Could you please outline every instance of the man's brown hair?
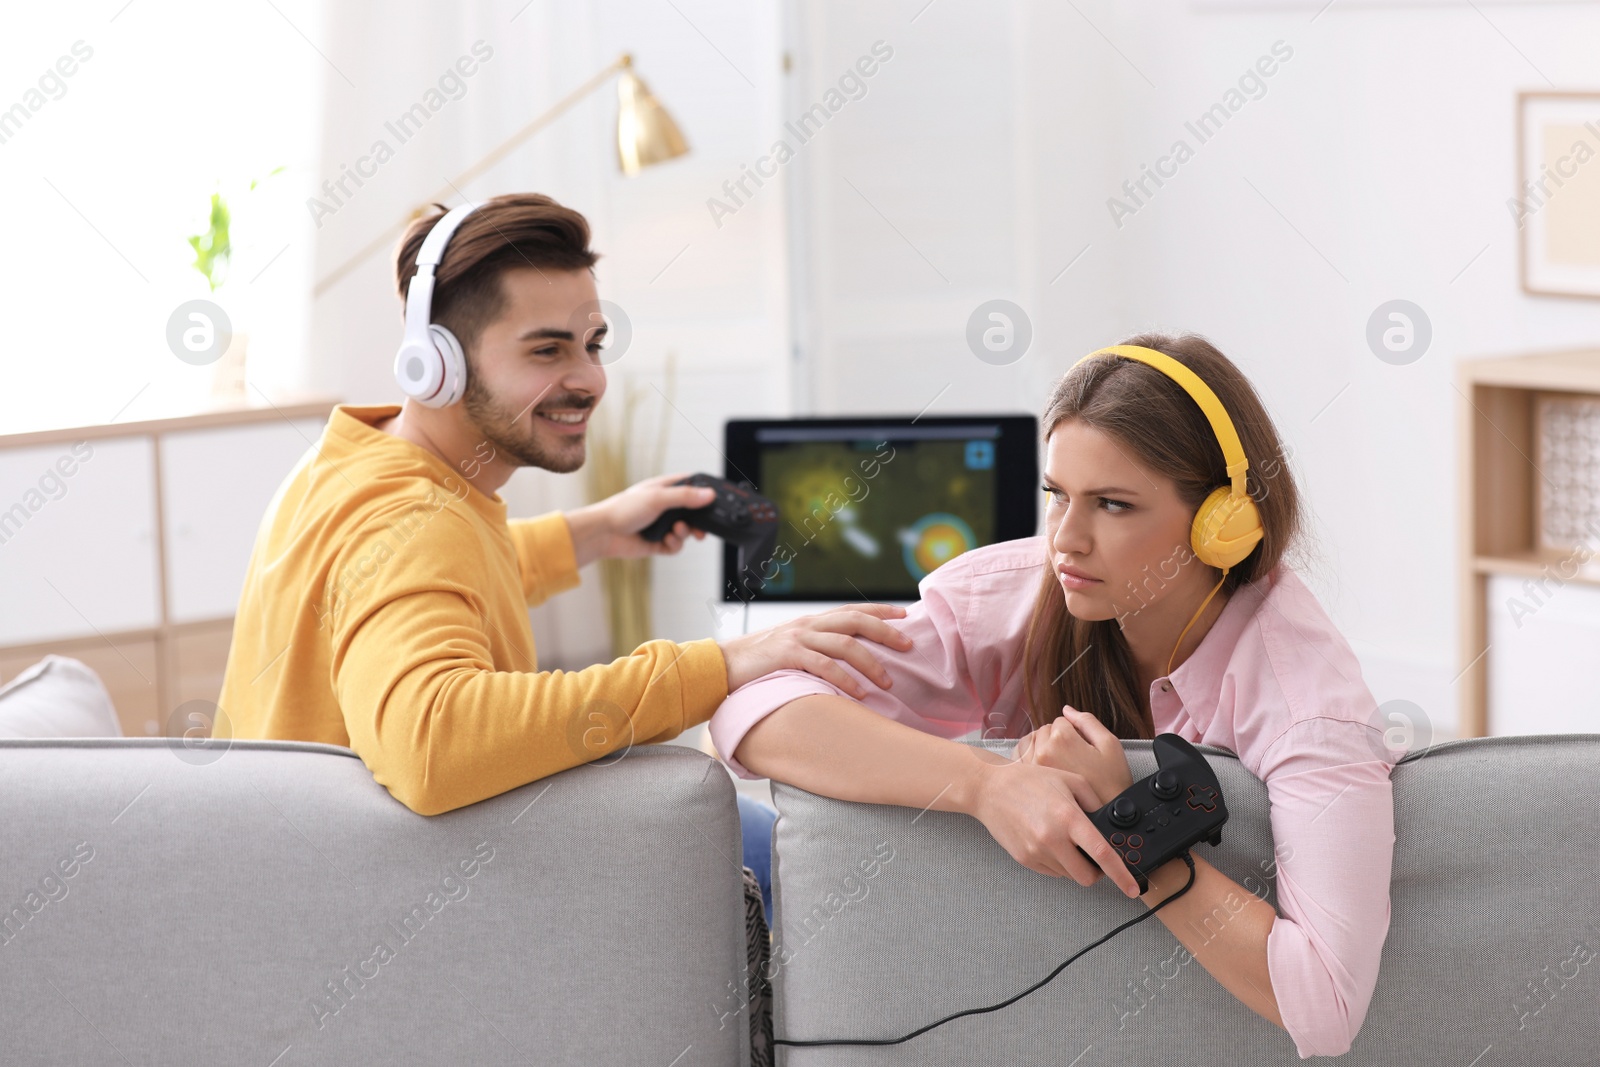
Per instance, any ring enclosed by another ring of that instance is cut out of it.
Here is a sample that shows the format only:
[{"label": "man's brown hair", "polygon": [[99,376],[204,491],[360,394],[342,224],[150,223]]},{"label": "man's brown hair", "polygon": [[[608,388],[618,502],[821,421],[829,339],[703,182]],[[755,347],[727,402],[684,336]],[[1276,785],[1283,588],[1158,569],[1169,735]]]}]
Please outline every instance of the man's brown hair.
[{"label": "man's brown hair", "polygon": [[[600,255],[589,248],[590,228],[583,215],[542,194],[518,193],[492,197],[467,216],[451,237],[436,271],[430,319],[450,329],[470,357],[484,328],[502,314],[507,301],[500,276],[507,270],[521,267],[561,271],[591,269]],[[444,205],[434,203],[437,212],[411,221],[395,253],[396,285],[403,304],[410,279],[416,272],[416,259],[426,235],[447,211]]]}]

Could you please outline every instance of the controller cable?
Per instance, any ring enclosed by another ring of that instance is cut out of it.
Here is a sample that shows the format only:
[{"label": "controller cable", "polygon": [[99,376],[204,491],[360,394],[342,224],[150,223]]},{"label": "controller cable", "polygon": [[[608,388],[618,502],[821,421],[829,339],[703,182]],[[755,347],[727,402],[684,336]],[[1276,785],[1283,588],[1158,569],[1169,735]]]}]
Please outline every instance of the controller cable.
[{"label": "controller cable", "polygon": [[881,1039],[800,1040],[773,1038],[773,1044],[797,1047],[809,1047],[839,1045],[862,1046],[887,1046],[901,1044],[956,1019],[968,1016],[995,1012],[1008,1006],[1048,984],[1076,959],[1107,941],[1122,931],[1149,918],[1162,908],[1185,894],[1196,881],[1196,868],[1189,851],[1185,850],[1181,855],[1189,870],[1189,879],[1182,888],[1143,914],[1118,926],[1062,963],[1037,983],[1009,998],[993,1005],[961,1011],[919,1028],[898,1038]]}]

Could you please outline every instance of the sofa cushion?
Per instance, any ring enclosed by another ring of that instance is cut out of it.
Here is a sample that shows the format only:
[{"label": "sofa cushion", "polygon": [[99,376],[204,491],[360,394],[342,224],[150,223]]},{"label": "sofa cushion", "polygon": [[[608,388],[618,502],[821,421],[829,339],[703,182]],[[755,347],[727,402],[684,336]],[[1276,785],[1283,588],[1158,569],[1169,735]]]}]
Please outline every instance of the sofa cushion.
[{"label": "sofa cushion", "polygon": [[97,674],[80,660],[52,654],[27,668],[0,688],[0,738],[77,738],[122,736],[122,730],[109,694]]},{"label": "sofa cushion", "polygon": [[307,1064],[426,1063],[738,1064],[747,1061],[748,1027],[740,1009],[745,965],[739,829],[731,782],[719,763],[687,748],[633,749],[622,759],[581,767],[442,816],[420,817],[391,798],[350,750],[327,745],[239,740],[210,750],[166,738],[0,744],[0,985],[6,1062]]},{"label": "sofa cushion", "polygon": [[[1492,1046],[1493,1062],[1532,1065],[1593,1062],[1600,1037],[1600,960],[1586,963],[1600,945],[1600,804],[1587,791],[1600,758],[1600,735],[1463,739],[1409,757],[1395,768],[1396,848],[1391,885],[1392,916],[1379,979],[1362,1031],[1340,1063],[1469,1065]],[[845,803],[776,784],[774,1033],[784,1038],[895,1037],[956,1011],[996,1003],[1024,989],[1118,924],[1149,910],[1103,879],[1088,889],[1025,869],[997,845],[978,821],[960,814]],[[794,1049],[794,1063],[1223,1064],[1290,1064],[1300,1062],[1291,1037],[1241,1004],[1189,956],[1156,916],[1083,955],[1047,986],[1000,1012],[956,1020],[898,1047]],[[1219,846],[1199,845],[1196,852],[1232,879],[1275,903],[1267,790],[1229,752],[1198,745],[1219,776],[1231,812]],[[1135,780],[1156,770],[1149,741],[1125,741]]]}]

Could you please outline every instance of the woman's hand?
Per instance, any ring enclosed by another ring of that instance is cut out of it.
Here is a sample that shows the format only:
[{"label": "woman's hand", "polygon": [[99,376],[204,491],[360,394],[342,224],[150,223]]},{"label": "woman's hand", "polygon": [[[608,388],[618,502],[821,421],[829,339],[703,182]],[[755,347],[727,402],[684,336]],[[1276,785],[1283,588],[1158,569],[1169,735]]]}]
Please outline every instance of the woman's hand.
[{"label": "woman's hand", "polygon": [[1018,743],[1016,754],[1019,761],[1075,772],[1089,782],[1097,802],[1084,808],[1088,811],[1096,810],[1122,793],[1134,781],[1120,741],[1093,715],[1064,705],[1062,716],[1026,736]]},{"label": "woman's hand", "polygon": [[1002,847],[1024,866],[1044,874],[1069,877],[1084,887],[1092,885],[1105,873],[1129,897],[1139,896],[1138,884],[1120,856],[1085,814],[1085,807],[1098,807],[1090,781],[1080,774],[1030,762],[993,764],[987,768],[970,809]]}]

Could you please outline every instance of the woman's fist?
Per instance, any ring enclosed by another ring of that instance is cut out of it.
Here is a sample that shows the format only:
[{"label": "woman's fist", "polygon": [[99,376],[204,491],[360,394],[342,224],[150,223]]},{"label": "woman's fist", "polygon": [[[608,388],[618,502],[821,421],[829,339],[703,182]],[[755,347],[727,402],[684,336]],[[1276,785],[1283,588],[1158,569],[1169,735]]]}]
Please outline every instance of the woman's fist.
[{"label": "woman's fist", "polygon": [[1016,753],[1019,760],[1077,773],[1087,780],[1099,801],[1097,807],[1108,803],[1132,784],[1133,779],[1120,740],[1092,715],[1064,705],[1062,716],[1019,740]]}]

